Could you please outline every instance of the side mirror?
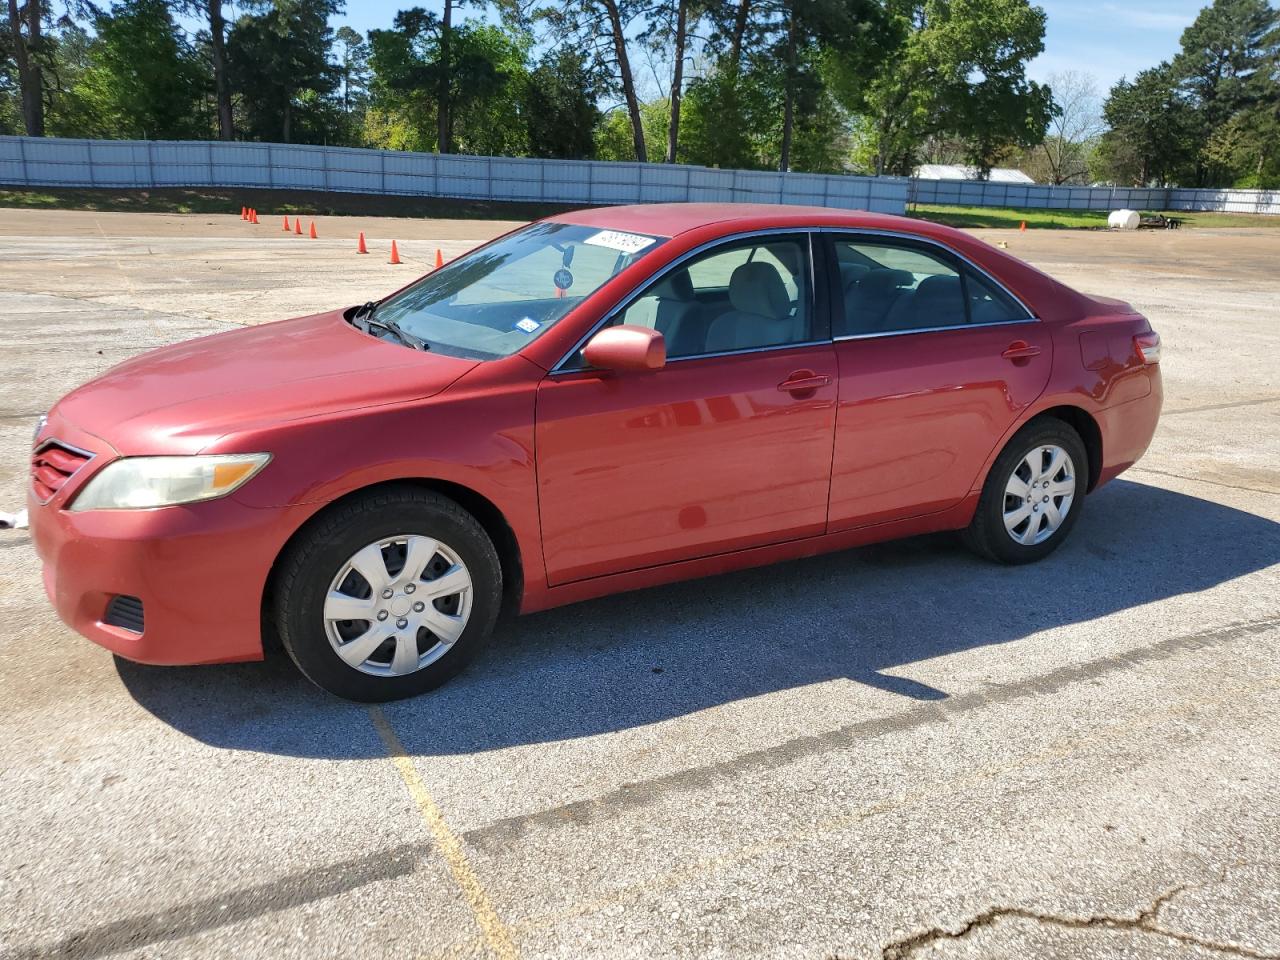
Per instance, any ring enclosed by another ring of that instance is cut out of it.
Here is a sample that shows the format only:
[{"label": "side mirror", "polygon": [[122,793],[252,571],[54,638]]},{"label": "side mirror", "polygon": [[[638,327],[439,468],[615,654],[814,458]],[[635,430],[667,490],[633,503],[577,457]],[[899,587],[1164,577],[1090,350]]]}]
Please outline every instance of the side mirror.
[{"label": "side mirror", "polygon": [[631,325],[619,325],[605,328],[597,333],[583,348],[583,354],[588,363],[599,369],[618,371],[650,371],[662,368],[666,361],[665,339],[661,333],[651,328]]}]

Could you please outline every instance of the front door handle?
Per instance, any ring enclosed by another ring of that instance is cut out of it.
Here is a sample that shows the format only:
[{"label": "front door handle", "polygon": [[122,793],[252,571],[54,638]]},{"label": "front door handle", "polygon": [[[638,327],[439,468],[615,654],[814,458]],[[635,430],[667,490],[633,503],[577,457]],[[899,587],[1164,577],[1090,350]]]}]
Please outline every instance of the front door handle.
[{"label": "front door handle", "polygon": [[779,391],[788,392],[797,396],[814,393],[817,389],[827,386],[833,381],[829,375],[815,375],[808,371],[800,371],[791,375],[777,386]]},{"label": "front door handle", "polygon": [[1015,361],[1020,360],[1029,359],[1040,355],[1042,351],[1038,346],[1031,345],[1024,341],[1020,340],[1016,340],[1007,347],[1001,354],[1002,358]]}]

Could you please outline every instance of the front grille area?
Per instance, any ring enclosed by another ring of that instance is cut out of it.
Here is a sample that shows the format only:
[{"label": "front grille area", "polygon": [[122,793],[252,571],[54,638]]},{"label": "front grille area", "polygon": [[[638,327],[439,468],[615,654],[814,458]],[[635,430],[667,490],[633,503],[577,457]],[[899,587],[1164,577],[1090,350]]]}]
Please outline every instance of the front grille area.
[{"label": "front grille area", "polygon": [[111,599],[103,619],[103,623],[141,634],[144,628],[144,614],[142,601],[137,597],[125,595],[116,595]]},{"label": "front grille area", "polygon": [[31,464],[32,485],[37,498],[42,503],[48,502],[69,479],[91,459],[90,455],[64,445],[51,439],[42,444],[33,454]]}]

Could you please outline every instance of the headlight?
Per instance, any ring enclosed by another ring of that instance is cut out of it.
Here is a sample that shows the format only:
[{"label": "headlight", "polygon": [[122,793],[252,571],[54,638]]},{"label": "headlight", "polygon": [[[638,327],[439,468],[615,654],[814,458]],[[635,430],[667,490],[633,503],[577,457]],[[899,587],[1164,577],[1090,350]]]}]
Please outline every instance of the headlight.
[{"label": "headlight", "polygon": [[41,414],[38,418],[34,430],[32,440],[33,447],[38,440],[47,423],[48,418],[46,414]]},{"label": "headlight", "polygon": [[225,455],[136,457],[120,459],[109,464],[92,478],[71,504],[72,512],[99,509],[139,509],[209,500],[227,495],[248,481],[270,461],[270,453]]}]

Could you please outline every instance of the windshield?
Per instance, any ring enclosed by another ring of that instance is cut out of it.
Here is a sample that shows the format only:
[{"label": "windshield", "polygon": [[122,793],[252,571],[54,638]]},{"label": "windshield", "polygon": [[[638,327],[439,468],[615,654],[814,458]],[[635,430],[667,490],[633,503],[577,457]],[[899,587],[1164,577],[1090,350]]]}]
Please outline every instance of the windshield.
[{"label": "windshield", "polygon": [[546,331],[612,277],[660,245],[667,238],[553,222],[535,223],[453,261],[377,306],[376,321],[392,323],[427,342],[430,350],[488,360],[516,352]]}]

